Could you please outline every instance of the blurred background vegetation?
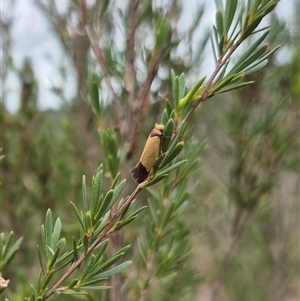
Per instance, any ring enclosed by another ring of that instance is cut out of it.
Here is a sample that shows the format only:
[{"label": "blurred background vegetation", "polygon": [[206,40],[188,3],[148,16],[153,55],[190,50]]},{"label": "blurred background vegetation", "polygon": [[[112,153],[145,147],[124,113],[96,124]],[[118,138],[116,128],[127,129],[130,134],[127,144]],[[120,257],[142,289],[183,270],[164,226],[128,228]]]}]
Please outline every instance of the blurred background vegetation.
[{"label": "blurred background vegetation", "polygon": [[[264,68],[248,77],[256,83],[240,90],[220,95],[204,103],[192,120],[191,141],[197,145],[206,138],[207,146],[196,169],[187,181],[190,190],[189,205],[177,226],[190,237],[193,254],[190,259],[190,266],[181,271],[180,283],[166,284],[159,297],[153,292],[143,300],[169,300],[294,301],[299,300],[299,123],[300,64],[299,31],[293,31],[273,12],[269,21],[272,27],[268,40],[271,46],[281,44],[283,49],[281,53],[289,58],[280,64],[275,53]],[[81,178],[84,173],[89,184],[99,164],[107,160],[102,146],[104,129],[116,127],[108,88],[104,86],[107,75],[91,50],[90,42],[82,32],[78,3],[69,0],[65,13],[58,12],[54,1],[36,1],[35,3],[49,21],[73,67],[77,82],[75,98],[67,99],[64,84],[52,90],[63,101],[58,109],[40,110],[38,97],[39,81],[33,68],[34,62],[26,58],[21,69],[16,68],[11,52],[10,30],[14,20],[1,16],[4,41],[3,54],[1,118],[1,145],[3,158],[1,162],[1,232],[14,231],[16,237],[24,237],[16,259],[2,273],[12,281],[8,289],[12,300],[17,300],[30,291],[29,283],[34,283],[39,270],[36,247],[40,242],[40,229],[47,209],[51,208],[54,216],[60,216],[64,223],[63,235],[69,239],[79,231],[69,201],[77,202],[81,192]],[[141,126],[141,135],[137,141],[137,149],[127,161],[124,171],[135,164],[149,130],[158,122],[164,105],[164,98],[171,95],[170,69],[187,74],[187,83],[198,77],[202,61],[206,60],[204,49],[209,46],[208,33],[201,21],[206,5],[195,8],[195,17],[186,33],[175,25],[181,16],[181,6],[188,4],[177,1],[166,1],[165,5],[144,1],[139,8],[139,28],[135,36],[136,50],[139,54],[136,87],[141,83],[151,62],[147,48],[153,41],[149,38],[165,12],[169,17],[174,29],[171,37],[165,37],[167,43],[162,48],[163,56],[151,81],[152,86],[144,109],[146,113]],[[125,48],[117,39],[130,20],[125,3],[123,8],[117,8],[109,1],[90,1],[87,13],[88,22],[101,32],[100,43],[115,90],[123,104],[128,99],[130,83],[123,84]],[[135,262],[129,273],[127,284],[122,290],[123,300],[138,300],[135,283],[139,278],[148,280],[140,267],[141,263],[136,237],[147,237],[145,226],[150,213],[147,209],[126,231],[123,239],[133,245],[129,257]],[[9,83],[7,74],[14,72],[20,83],[18,112],[13,113],[7,110]],[[96,110],[88,93],[91,79],[96,80],[104,90],[100,92],[101,107]],[[295,3],[295,23],[299,22],[299,4]],[[192,47],[198,32],[202,32],[197,47]],[[149,193],[143,193],[141,200],[151,197]],[[197,277],[190,271],[191,265],[197,272]]]}]

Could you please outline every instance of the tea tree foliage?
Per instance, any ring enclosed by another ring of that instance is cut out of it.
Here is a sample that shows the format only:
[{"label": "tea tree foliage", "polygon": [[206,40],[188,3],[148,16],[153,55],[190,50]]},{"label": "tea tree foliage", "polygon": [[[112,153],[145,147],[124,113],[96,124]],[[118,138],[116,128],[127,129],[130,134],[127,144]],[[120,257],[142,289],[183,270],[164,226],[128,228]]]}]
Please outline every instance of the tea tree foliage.
[{"label": "tea tree foliage", "polygon": [[[193,204],[190,200],[196,192],[195,188],[201,180],[199,165],[207,143],[198,141],[194,127],[200,105],[208,99],[229,91],[251,87],[255,80],[252,75],[266,65],[279,46],[267,42],[271,28],[261,27],[261,23],[273,10],[279,1],[273,0],[240,1],[234,0],[216,0],[215,23],[209,36],[200,25],[204,7],[200,7],[187,33],[183,35],[177,21],[180,15],[181,2],[173,1],[162,7],[147,1],[130,0],[123,8],[115,7],[112,1],[97,1],[90,3],[82,0],[69,4],[67,15],[60,14],[53,1],[37,1],[38,5],[50,18],[59,35],[67,53],[71,53],[77,76],[78,92],[69,116],[76,120],[76,130],[71,127],[68,119],[63,121],[64,134],[72,141],[80,141],[78,149],[64,147],[64,154],[69,151],[71,155],[58,164],[55,173],[59,174],[65,162],[75,166],[63,175],[74,174],[76,188],[85,165],[88,176],[81,177],[81,199],[77,190],[64,202],[68,203],[67,214],[57,208],[45,210],[45,219],[41,228],[41,240],[37,245],[37,259],[39,271],[36,281],[28,280],[32,284],[19,299],[30,301],[55,300],[66,300],[71,295],[80,298],[111,300],[192,300],[203,278],[193,263],[195,252],[191,235],[194,229],[189,215],[200,202]],[[240,152],[241,156],[236,156],[230,170],[231,176],[227,184],[237,209],[234,234],[241,235],[244,223],[258,206],[261,197],[273,189],[276,182],[275,178],[258,176],[255,169],[245,168],[249,157],[256,155],[238,148],[238,143],[233,139],[237,147],[231,151]],[[130,170],[143,142],[142,133],[153,127],[157,123],[164,127],[159,155],[148,177],[135,187],[130,177]],[[198,76],[194,83],[189,82],[189,72],[199,64],[199,58],[209,40],[216,64],[213,72],[202,77]],[[5,240],[3,232],[0,237],[1,271],[3,278],[8,264],[13,260],[22,238],[14,242],[12,231]],[[186,39],[188,48],[196,30],[202,30],[203,39],[189,63],[174,56],[182,40]],[[251,114],[248,110],[235,110],[227,112],[227,126],[234,133],[246,128],[245,124]],[[251,128],[245,146],[256,139],[256,133],[275,124],[270,122],[280,108],[275,106],[264,119]],[[101,149],[96,156],[101,157],[101,163],[95,173],[95,144],[101,144]],[[122,30],[124,44],[121,48],[116,40],[115,30],[117,26]],[[29,91],[33,99],[36,94],[34,79]],[[66,26],[74,14],[76,26]],[[161,70],[167,70],[167,80],[159,75]],[[48,174],[41,172],[41,178],[49,180]],[[89,128],[91,124],[98,130],[91,133]],[[218,282],[213,294],[218,297]],[[23,110],[22,114],[30,121],[30,116]],[[163,91],[164,100],[158,100]],[[68,231],[70,224],[75,231]],[[159,88],[154,87],[156,78]],[[145,43],[148,37],[152,43]],[[13,300],[8,293],[7,300]]]}]

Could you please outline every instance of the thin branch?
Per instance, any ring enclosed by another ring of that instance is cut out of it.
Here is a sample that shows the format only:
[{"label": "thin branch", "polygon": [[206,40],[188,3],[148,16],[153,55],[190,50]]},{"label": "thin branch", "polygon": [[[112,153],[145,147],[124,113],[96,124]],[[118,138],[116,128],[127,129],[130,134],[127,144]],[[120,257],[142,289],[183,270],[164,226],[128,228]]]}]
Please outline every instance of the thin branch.
[{"label": "thin branch", "polygon": [[154,79],[157,74],[159,66],[162,60],[161,51],[157,51],[159,52],[154,53],[149,65],[148,73],[146,78],[140,87],[133,102],[132,102],[128,116],[131,123],[131,128],[127,132],[127,140],[130,144],[129,150],[126,158],[131,158],[132,154],[134,150],[137,138],[140,132],[143,115],[144,110],[143,109],[148,103],[150,98],[148,94],[152,83]]},{"label": "thin branch", "polygon": [[95,38],[94,38],[88,25],[85,25],[84,28],[87,35],[90,41],[92,49],[102,69],[107,87],[112,96],[112,100],[116,115],[117,116],[118,124],[119,129],[121,129],[121,122],[123,121],[124,117],[122,112],[123,112],[118,95],[115,92],[113,88],[111,83],[109,71],[103,52]]},{"label": "thin branch", "polygon": [[73,263],[65,273],[53,286],[48,292],[44,298],[46,300],[57,291],[62,289],[59,288],[65,280],[70,276],[91,253],[103,240],[113,233],[111,231],[122,214],[127,211],[127,210],[136,197],[140,192],[143,188],[141,187],[146,184],[150,179],[147,180],[139,184],[136,188],[132,193],[132,194],[127,197],[124,203],[112,217],[110,221],[106,225],[98,237],[91,245],[88,249],[86,253],[81,255],[77,261]]},{"label": "thin branch", "polygon": [[[163,48],[157,51],[153,50],[153,55],[149,63],[149,66],[147,76],[137,92],[134,100],[130,104],[130,108],[128,113],[128,117],[131,122],[132,127],[131,125],[130,129],[127,129],[127,136],[126,140],[130,143],[129,152],[128,150],[127,158],[131,158],[135,148],[136,142],[140,133],[142,119],[146,110],[144,109],[148,104],[150,99],[149,94],[150,88],[154,79],[157,74],[160,64],[164,56],[163,52],[166,53],[169,51],[163,51]],[[170,20],[174,14],[175,14],[178,0],[173,0],[166,15]],[[132,0],[130,5],[134,6],[134,3],[139,0]]]},{"label": "thin branch", "polygon": [[107,64],[102,50],[93,34],[91,29],[86,20],[87,19],[86,14],[87,14],[86,1],[82,0],[80,2],[80,9],[82,26],[90,42],[93,51],[96,57],[103,72],[105,82],[110,94],[112,95],[112,100],[115,112],[117,119],[117,124],[119,129],[122,130],[124,117],[122,107],[120,103],[120,100],[113,87],[111,82],[110,77],[109,69]]},{"label": "thin branch", "polygon": [[208,93],[214,80],[220,71],[221,69],[226,63],[242,42],[241,40],[238,40],[224,58],[220,57],[217,63],[216,69],[215,70],[212,74],[205,86],[201,95],[187,114],[184,119],[182,123],[183,124],[187,123],[187,122],[191,117],[199,105],[210,97]]},{"label": "thin branch", "polygon": [[126,59],[125,76],[124,80],[125,84],[125,88],[128,94],[127,104],[130,106],[134,100],[135,91],[136,83],[135,57],[135,34],[137,26],[137,9],[139,4],[139,0],[131,0],[129,7],[128,16],[128,26],[126,42],[127,42],[126,49]]}]

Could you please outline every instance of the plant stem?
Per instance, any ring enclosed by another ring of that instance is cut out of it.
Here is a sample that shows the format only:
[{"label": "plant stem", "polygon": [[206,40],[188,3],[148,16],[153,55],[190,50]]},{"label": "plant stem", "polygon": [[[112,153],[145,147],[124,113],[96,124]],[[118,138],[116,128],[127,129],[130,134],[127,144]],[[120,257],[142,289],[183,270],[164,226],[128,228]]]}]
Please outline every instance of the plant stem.
[{"label": "plant stem", "polygon": [[187,123],[199,105],[210,97],[211,95],[208,94],[209,90],[211,87],[214,80],[218,74],[221,69],[226,63],[242,42],[242,40],[238,40],[224,58],[222,56],[218,59],[216,68],[209,79],[205,86],[201,95],[187,114],[183,120],[182,124],[183,124]]},{"label": "plant stem", "polygon": [[44,300],[47,300],[55,291],[59,290],[59,286],[77,269],[80,265],[91,253],[97,246],[101,242],[112,233],[110,231],[116,223],[119,218],[122,214],[124,212],[128,209],[131,204],[142,189],[142,185],[143,185],[150,180],[146,180],[145,182],[140,183],[124,203],[108,222],[96,240],[91,244],[86,253],[81,255],[76,262],[73,263],[65,273],[53,286],[44,297]]}]

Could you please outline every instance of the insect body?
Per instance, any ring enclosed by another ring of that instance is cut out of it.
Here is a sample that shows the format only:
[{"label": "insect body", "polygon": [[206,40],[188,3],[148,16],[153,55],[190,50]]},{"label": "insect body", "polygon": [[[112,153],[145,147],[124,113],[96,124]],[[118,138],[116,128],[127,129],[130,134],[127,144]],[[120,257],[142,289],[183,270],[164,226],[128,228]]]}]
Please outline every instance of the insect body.
[{"label": "insect body", "polygon": [[132,178],[138,183],[140,183],[144,181],[148,176],[151,170],[155,163],[160,151],[161,147],[161,142],[163,135],[164,126],[161,124],[156,124],[155,128],[153,129],[152,130],[146,142],[145,146],[138,164],[132,168],[131,173],[132,171]]}]

